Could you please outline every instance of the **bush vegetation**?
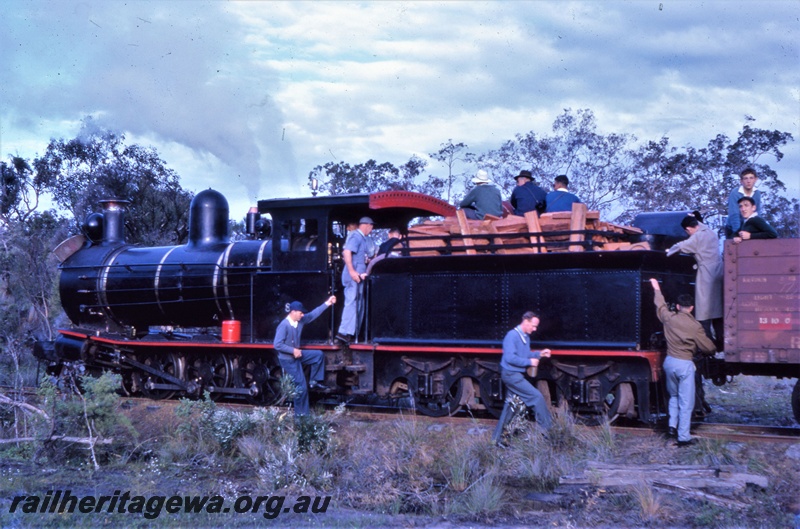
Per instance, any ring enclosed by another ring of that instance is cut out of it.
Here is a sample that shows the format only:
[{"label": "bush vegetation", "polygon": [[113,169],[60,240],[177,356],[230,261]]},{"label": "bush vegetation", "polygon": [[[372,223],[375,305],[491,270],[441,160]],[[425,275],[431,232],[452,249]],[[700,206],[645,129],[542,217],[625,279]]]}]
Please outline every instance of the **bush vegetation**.
[{"label": "bush vegetation", "polygon": [[[605,423],[591,428],[577,423],[565,409],[554,410],[554,426],[545,437],[535,424],[525,420],[514,425],[501,449],[490,442],[491,432],[483,423],[469,419],[451,427],[411,415],[377,423],[361,420],[340,408],[299,418],[283,407],[236,409],[205,399],[147,405],[131,403],[116,394],[117,376],[105,375],[99,378],[81,377],[71,384],[44,383],[38,405],[59,418],[51,423],[39,418],[30,423],[41,439],[53,433],[87,438],[115,439],[111,445],[95,445],[95,456],[90,456],[84,444],[38,441],[27,451],[6,444],[3,450],[2,497],[41,492],[59,487],[104,494],[121,489],[137,494],[177,494],[219,495],[230,501],[239,495],[332,496],[331,506],[326,517],[288,515],[270,523],[291,526],[372,526],[413,525],[418,517],[445,519],[453,523],[527,524],[589,526],[672,526],[725,527],[742,518],[764,527],[789,526],[793,484],[800,474],[800,468],[782,468],[767,447],[705,439],[693,448],[679,450],[657,433],[627,437]],[[736,513],[713,503],[656,490],[645,481],[627,490],[592,489],[572,495],[566,504],[554,505],[551,512],[532,511],[528,493],[552,493],[562,476],[580,473],[589,461],[625,464],[665,464],[729,465],[770,477],[770,488],[738,499],[752,506]],[[211,514],[186,514],[143,521],[129,515],[112,516],[109,520],[128,525],[220,524]],[[20,515],[18,523],[59,526],[90,524],[85,518],[43,516],[35,519]],[[128,422],[129,408],[138,406],[159,414],[157,420]],[[226,524],[247,526],[264,520],[243,515],[224,519]],[[81,396],[74,392],[78,384],[85,391]]]}]

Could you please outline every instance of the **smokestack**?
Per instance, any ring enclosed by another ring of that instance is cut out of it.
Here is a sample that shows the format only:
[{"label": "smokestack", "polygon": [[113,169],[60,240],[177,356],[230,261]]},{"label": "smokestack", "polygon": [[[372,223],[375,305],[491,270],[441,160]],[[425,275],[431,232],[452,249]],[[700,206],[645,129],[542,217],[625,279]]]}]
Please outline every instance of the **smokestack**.
[{"label": "smokestack", "polygon": [[256,238],[257,226],[257,222],[260,218],[260,215],[256,207],[251,207],[248,212],[246,216],[246,233],[254,239]]},{"label": "smokestack", "polygon": [[103,211],[103,234],[102,245],[116,245],[125,243],[124,231],[125,213],[125,208],[131,202],[121,199],[109,199],[100,201]]}]

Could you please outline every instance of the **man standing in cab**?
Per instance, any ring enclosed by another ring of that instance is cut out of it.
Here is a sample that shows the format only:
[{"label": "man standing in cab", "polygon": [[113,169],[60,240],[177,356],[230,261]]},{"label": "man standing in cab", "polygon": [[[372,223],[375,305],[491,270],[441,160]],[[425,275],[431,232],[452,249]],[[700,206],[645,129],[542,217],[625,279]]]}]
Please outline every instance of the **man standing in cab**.
[{"label": "man standing in cab", "polygon": [[364,316],[364,284],[368,262],[374,255],[376,248],[374,243],[369,236],[374,226],[373,220],[369,217],[362,217],[357,228],[348,237],[342,254],[345,266],[342,272],[342,280],[345,298],[341,322],[336,337],[338,341],[347,344],[358,335]]}]

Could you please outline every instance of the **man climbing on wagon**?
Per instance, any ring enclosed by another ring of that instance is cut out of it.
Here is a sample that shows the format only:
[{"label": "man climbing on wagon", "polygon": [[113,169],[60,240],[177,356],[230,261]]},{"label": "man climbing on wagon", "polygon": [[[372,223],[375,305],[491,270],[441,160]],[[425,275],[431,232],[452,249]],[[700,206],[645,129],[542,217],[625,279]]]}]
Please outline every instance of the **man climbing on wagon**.
[{"label": "man climbing on wagon", "polygon": [[666,303],[658,282],[655,278],[651,278],[650,282],[654,290],[654,302],[657,309],[657,316],[664,326],[664,335],[667,342],[667,354],[663,366],[669,398],[669,436],[677,436],[677,446],[681,448],[695,443],[690,434],[691,419],[695,400],[695,364],[693,360],[695,351],[699,350],[702,354],[711,355],[717,352],[714,344],[708,336],[701,325],[692,315],[694,300],[690,294],[679,294],[676,305],[677,312],[670,311]]}]

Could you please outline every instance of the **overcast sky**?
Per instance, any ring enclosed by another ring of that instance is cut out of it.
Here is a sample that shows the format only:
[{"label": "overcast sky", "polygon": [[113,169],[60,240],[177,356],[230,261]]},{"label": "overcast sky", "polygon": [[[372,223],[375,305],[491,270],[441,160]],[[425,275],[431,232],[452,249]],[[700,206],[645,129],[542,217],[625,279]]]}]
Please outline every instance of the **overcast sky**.
[{"label": "overcast sky", "polygon": [[[518,133],[548,134],[553,121],[565,108],[593,110],[601,132],[633,133],[641,140],[656,140],[666,134],[673,145],[702,147],[718,133],[735,138],[748,115],[757,119],[753,126],[790,132],[796,137],[781,162],[768,161],[797,196],[800,179],[800,1],[745,1],[433,2],[345,2],[57,1],[3,0],[0,12],[0,156],[20,155],[27,158],[42,154],[50,138],[74,138],[86,114],[103,126],[126,134],[130,141],[154,147],[182,179],[183,186],[196,192],[211,186],[227,195],[235,219],[260,198],[308,195],[307,178],[312,167],[331,161],[362,163],[369,159],[401,165],[413,155],[425,157],[449,139],[468,144],[474,153],[495,148]],[[446,172],[433,162],[428,171],[440,174]]]}]

